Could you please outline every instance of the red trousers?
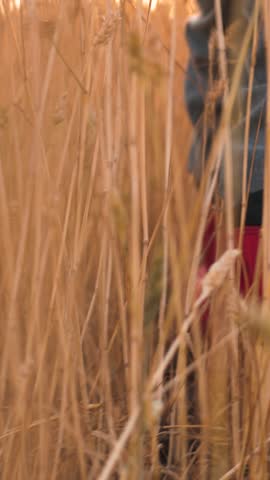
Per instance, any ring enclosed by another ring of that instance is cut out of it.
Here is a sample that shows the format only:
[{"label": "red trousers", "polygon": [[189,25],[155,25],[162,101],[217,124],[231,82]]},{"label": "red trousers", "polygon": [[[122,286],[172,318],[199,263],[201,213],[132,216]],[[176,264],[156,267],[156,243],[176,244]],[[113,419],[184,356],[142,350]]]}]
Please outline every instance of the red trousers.
[{"label": "red trousers", "polygon": [[[254,279],[260,235],[260,226],[246,226],[244,230],[242,249],[242,261],[241,284],[241,292],[246,293],[252,284]],[[204,237],[204,264],[207,269],[216,261],[216,249],[215,232],[214,223],[212,220],[209,224]],[[239,233],[236,229],[236,241],[238,238]]]},{"label": "red trousers", "polygon": [[[260,235],[260,226],[246,226],[244,230],[242,248],[242,264],[240,280],[240,292],[245,295],[250,289],[254,281],[257,257]],[[212,264],[216,261],[216,250],[215,225],[212,220],[209,224],[204,237],[204,267],[208,270]],[[206,331],[209,315],[209,309],[202,315],[202,332]],[[257,293],[260,297],[262,294],[261,276],[260,277],[257,289]],[[238,239],[239,233],[236,229],[236,242]]]}]

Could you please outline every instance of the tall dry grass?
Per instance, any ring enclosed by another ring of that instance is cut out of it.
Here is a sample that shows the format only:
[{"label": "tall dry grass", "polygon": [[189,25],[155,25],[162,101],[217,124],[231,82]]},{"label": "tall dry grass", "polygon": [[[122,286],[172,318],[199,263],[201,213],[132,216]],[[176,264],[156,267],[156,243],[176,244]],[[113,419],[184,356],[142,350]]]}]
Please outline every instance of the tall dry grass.
[{"label": "tall dry grass", "polygon": [[[232,249],[232,194],[230,183],[230,128],[241,77],[241,70],[248,46],[255,41],[257,20],[256,14],[245,34],[237,67],[222,78],[229,85],[225,95],[225,113],[210,155],[208,175],[199,192],[185,171],[191,133],[183,102],[183,84],[187,55],[183,32],[187,11],[193,6],[184,2],[162,3],[152,12],[139,1],[126,0],[119,3],[76,0],[47,2],[23,1],[18,11],[7,0],[3,0],[1,9],[0,134],[0,287],[1,309],[0,371],[1,479],[111,479],[176,478],[187,479],[268,478],[268,443],[267,348],[261,348],[256,340],[258,334],[269,335],[267,309],[247,305],[234,286],[232,263],[235,255],[229,252],[206,278],[201,297],[194,303],[196,274],[201,256],[203,233],[214,195],[219,148],[225,142],[227,146],[227,187],[225,199],[227,246]],[[207,338],[200,333],[200,316],[212,297]],[[222,225],[224,213],[222,209],[214,212]],[[220,26],[217,38],[222,46],[224,35]],[[222,245],[222,229],[217,229],[218,243]],[[226,57],[221,62],[226,73]],[[264,229],[264,246],[268,238]]]}]

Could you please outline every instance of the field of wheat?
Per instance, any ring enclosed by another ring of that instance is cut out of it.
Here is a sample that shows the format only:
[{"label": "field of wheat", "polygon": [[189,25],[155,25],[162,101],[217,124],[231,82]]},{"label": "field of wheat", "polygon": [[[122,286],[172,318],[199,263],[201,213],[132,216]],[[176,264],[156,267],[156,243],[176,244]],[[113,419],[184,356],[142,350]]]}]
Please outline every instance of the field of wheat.
[{"label": "field of wheat", "polygon": [[[245,298],[240,296],[232,271],[240,256],[232,247],[229,213],[227,224],[227,252],[204,281],[202,292],[196,295],[196,277],[201,255],[203,235],[212,205],[212,172],[198,191],[186,167],[192,132],[185,109],[183,90],[188,55],[184,31],[187,16],[197,9],[191,1],[175,0],[144,4],[139,0],[58,0],[13,2],[2,0],[0,7],[1,64],[0,81],[0,463],[0,480],[141,480],[146,479],[217,480],[234,479],[267,480],[269,476],[269,395],[268,340],[270,333],[267,297],[268,263],[264,272],[266,300],[263,306],[255,303],[255,283]],[[222,254],[224,208],[216,208],[218,246],[217,258]],[[228,109],[233,109],[238,74],[237,67],[227,99]],[[241,49],[242,55],[256,28],[255,20]],[[202,332],[202,319],[208,308],[208,332]],[[213,162],[216,146],[222,135],[222,127],[212,151]],[[230,195],[226,195],[225,212],[230,210]],[[267,252],[268,238],[265,233],[263,245]]]}]

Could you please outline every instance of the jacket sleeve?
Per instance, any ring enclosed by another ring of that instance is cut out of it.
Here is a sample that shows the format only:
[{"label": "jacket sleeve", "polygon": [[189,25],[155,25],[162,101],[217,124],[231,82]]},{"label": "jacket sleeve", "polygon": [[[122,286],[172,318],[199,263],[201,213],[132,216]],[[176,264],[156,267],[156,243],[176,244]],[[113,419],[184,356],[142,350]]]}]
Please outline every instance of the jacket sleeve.
[{"label": "jacket sleeve", "polygon": [[[211,69],[209,57],[209,43],[212,32],[215,26],[214,0],[200,0],[200,14],[189,19],[186,26],[186,36],[190,52],[185,85],[185,102],[193,127],[193,138],[188,163],[188,169],[194,176],[198,184],[203,172],[205,160],[209,152],[211,142],[218,124],[222,109],[222,95],[214,100],[215,125],[211,124],[206,114],[209,89],[212,87],[209,77],[210,70],[214,80],[218,79],[217,61],[211,53]],[[267,83],[263,18],[259,25],[259,31],[255,65],[255,72],[253,84],[251,110],[247,120],[245,108],[247,103],[249,79],[251,63],[251,52],[249,52],[244,65],[242,79],[239,88],[239,97],[242,108],[242,116],[236,124],[232,124],[232,143],[234,163],[234,177],[237,189],[242,178],[240,174],[242,164],[244,145],[244,128],[246,120],[250,122],[250,129],[248,147],[248,173],[251,177],[250,192],[257,191],[263,189],[265,137],[266,107]],[[223,27],[226,32],[232,17],[232,10],[235,6],[235,0],[222,0]],[[241,16],[248,25],[254,6],[254,0],[243,0],[241,6]],[[222,194],[224,179],[223,165],[221,165],[219,183]],[[234,199],[237,203],[237,194]]]},{"label": "jacket sleeve", "polygon": [[[186,27],[186,36],[190,54],[185,84],[185,101],[187,110],[193,126],[193,136],[188,165],[189,171],[193,173],[198,184],[201,177],[204,166],[204,159],[208,152],[211,141],[211,129],[208,129],[203,120],[207,95],[209,88],[209,42],[212,30],[215,26],[214,0],[202,0],[199,2],[201,9],[199,14],[191,17],[188,21]],[[226,8],[223,0],[222,4],[223,12],[223,21],[226,22]],[[220,113],[220,102],[217,102],[216,109],[217,118]]]}]

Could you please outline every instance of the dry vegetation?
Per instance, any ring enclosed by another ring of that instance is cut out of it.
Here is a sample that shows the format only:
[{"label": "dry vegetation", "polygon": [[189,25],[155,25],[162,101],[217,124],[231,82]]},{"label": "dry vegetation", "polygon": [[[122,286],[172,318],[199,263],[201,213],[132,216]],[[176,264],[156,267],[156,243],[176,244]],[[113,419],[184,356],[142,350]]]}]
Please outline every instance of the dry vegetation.
[{"label": "dry vegetation", "polygon": [[[190,139],[190,127],[184,111],[183,82],[187,55],[183,33],[188,6],[182,1],[161,4],[151,13],[137,1],[125,0],[118,4],[101,0],[23,1],[20,11],[15,11],[8,0],[2,0],[0,23],[1,57],[0,84],[0,298],[1,302],[0,375],[0,478],[4,480],[108,479],[133,480],[169,478],[211,480],[235,478],[267,479],[268,412],[266,354],[254,341],[258,328],[253,319],[260,317],[260,331],[269,336],[267,312],[262,315],[258,306],[248,312],[245,301],[240,299],[230,277],[231,266],[237,253],[229,252],[206,281],[202,295],[194,305],[194,280],[201,250],[200,239],[210,202],[209,191],[196,192],[191,179],[184,170]],[[200,331],[200,316],[213,289],[209,335],[203,336]],[[250,331],[243,326],[250,321],[256,327]]]}]

